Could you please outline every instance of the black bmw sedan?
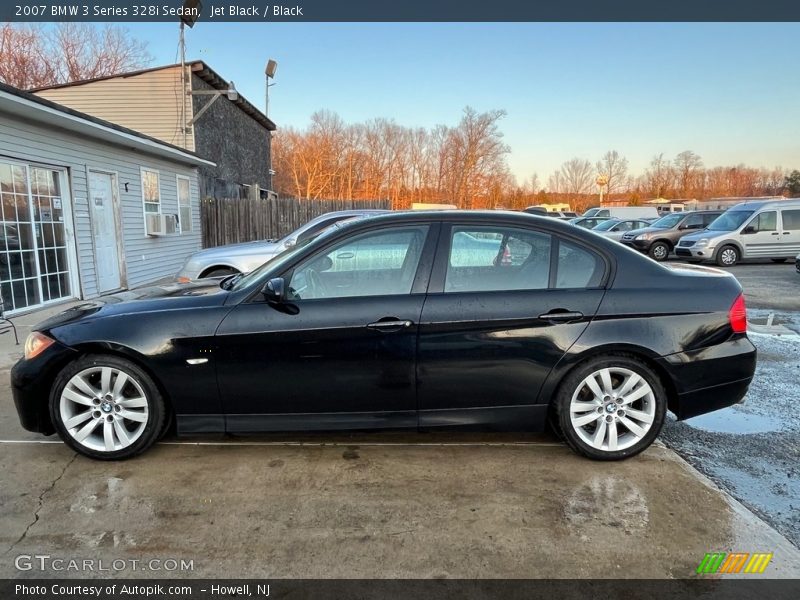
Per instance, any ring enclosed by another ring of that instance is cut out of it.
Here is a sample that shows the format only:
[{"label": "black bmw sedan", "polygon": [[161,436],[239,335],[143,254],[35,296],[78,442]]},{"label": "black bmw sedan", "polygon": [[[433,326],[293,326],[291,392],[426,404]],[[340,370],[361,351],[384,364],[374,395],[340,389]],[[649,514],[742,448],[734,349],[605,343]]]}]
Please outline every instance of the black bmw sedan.
[{"label": "black bmw sedan", "polygon": [[389,214],[335,226],[312,241],[292,247],[248,275],[151,288],[112,295],[74,307],[37,325],[11,375],[16,407],[24,428],[46,434],[56,433],[76,451],[97,459],[124,459],[142,452],[161,437],[174,419],[178,434],[312,430],[479,427],[504,430],[542,430],[548,422],[576,452],[594,459],[622,459],[647,449],[659,433],[668,409],[683,419],[740,402],[754,374],[756,350],[746,336],[746,316],[741,287],[733,276],[704,266],[663,266],[615,242],[557,220],[518,213],[445,211]]}]

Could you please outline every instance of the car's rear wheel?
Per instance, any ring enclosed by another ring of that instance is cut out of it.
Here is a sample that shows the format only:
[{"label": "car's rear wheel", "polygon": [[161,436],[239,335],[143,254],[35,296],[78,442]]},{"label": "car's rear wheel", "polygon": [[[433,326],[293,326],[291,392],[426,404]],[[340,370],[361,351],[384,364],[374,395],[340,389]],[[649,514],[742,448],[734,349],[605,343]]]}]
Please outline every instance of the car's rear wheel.
[{"label": "car's rear wheel", "polygon": [[131,361],[116,356],[104,355],[87,355],[69,364],[57,377],[50,398],[51,418],[61,438],[74,450],[92,458],[109,460],[130,458],[149,448],[163,432],[167,412],[157,387],[148,374]]},{"label": "car's rear wheel", "polygon": [[554,405],[556,421],[563,438],[574,451],[589,458],[601,460],[617,460],[635,455],[647,448],[660,432],[666,414],[666,393],[657,375],[640,359],[626,355],[610,355],[592,358],[580,365],[567,375],[559,388]]},{"label": "car's rear wheel", "polygon": [[653,243],[648,251],[648,255],[655,260],[660,262],[665,260],[669,257],[670,248],[668,244],[664,242],[659,241],[654,243]]},{"label": "car's rear wheel", "polygon": [[717,254],[716,261],[717,265],[728,267],[734,266],[740,261],[740,254],[738,249],[735,246],[729,245],[721,247]]}]

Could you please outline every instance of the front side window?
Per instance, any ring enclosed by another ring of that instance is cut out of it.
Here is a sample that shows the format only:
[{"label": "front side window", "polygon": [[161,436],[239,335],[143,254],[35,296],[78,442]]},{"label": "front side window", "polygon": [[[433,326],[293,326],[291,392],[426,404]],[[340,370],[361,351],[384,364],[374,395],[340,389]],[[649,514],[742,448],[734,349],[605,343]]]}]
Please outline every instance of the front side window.
[{"label": "front side window", "polygon": [[157,214],[161,212],[160,207],[160,187],[159,174],[157,171],[142,169],[142,191],[144,207],[144,212]]},{"label": "front side window", "polygon": [[444,288],[444,292],[462,292],[545,289],[548,285],[549,275],[551,238],[548,234],[521,229],[500,227],[454,227],[451,234],[450,249]]},{"label": "front side window", "polygon": [[177,186],[179,209],[179,221],[181,233],[192,232],[192,216],[191,203],[190,182],[189,178],[178,176],[177,181]]},{"label": "front side window", "polygon": [[360,297],[410,294],[428,230],[428,226],[411,226],[355,235],[307,259],[296,267],[290,278],[289,291],[293,300],[305,300],[327,298]]},{"label": "front side window", "polygon": [[749,226],[754,228],[756,232],[773,231],[777,230],[777,211],[768,211],[760,214],[750,222]]}]

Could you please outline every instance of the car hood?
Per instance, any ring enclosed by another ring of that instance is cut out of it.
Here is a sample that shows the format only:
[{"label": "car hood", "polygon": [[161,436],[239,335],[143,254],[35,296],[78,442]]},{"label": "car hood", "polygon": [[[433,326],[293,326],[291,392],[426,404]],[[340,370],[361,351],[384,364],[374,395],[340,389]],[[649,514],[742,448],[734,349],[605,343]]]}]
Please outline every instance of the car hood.
[{"label": "car hood", "polygon": [[33,330],[46,331],[62,325],[84,320],[126,314],[222,305],[229,293],[219,287],[220,279],[209,279],[186,283],[176,283],[140,288],[108,295],[76,305],[37,324]]},{"label": "car hood", "polygon": [[709,238],[724,237],[735,233],[735,231],[718,231],[705,229],[700,231],[695,232],[686,235],[681,238],[681,241],[686,240],[698,240],[704,238]]},{"label": "car hood", "polygon": [[261,240],[257,241],[225,245],[199,251],[192,256],[192,260],[203,259],[211,259],[237,257],[254,255],[277,254],[281,247],[281,242],[273,240]]},{"label": "car hood", "polygon": [[632,235],[634,236],[643,234],[658,233],[662,233],[667,232],[672,230],[668,229],[652,227],[647,227],[643,228],[627,231],[625,235]]}]

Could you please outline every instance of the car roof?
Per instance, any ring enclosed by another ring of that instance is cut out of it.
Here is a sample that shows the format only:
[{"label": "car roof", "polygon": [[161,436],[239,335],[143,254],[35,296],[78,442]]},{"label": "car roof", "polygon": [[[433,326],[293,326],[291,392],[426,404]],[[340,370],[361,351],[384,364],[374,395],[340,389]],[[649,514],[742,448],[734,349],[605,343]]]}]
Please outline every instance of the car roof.
[{"label": "car roof", "polygon": [[746,201],[732,206],[727,210],[757,210],[765,208],[782,208],[795,209],[800,208],[800,199],[795,199],[791,200],[771,200],[750,202]]}]

